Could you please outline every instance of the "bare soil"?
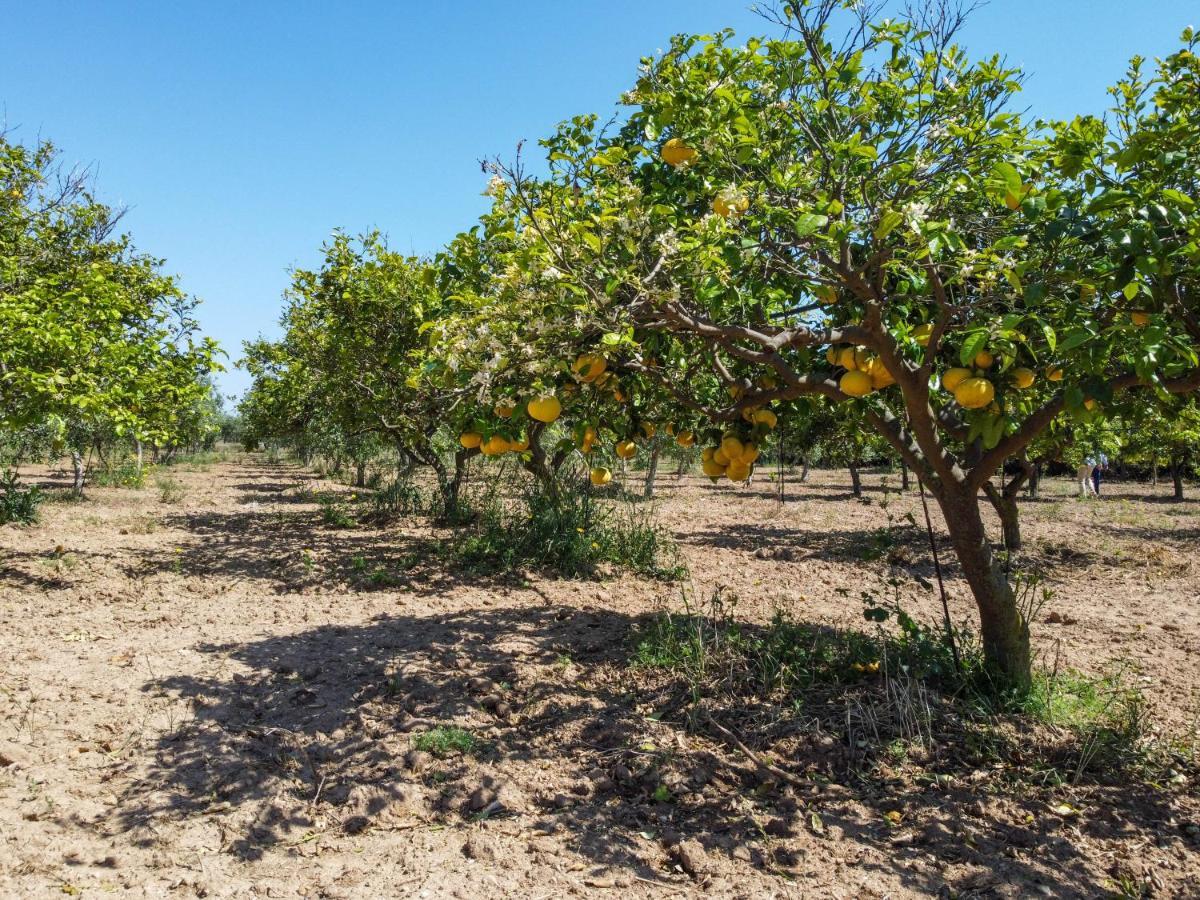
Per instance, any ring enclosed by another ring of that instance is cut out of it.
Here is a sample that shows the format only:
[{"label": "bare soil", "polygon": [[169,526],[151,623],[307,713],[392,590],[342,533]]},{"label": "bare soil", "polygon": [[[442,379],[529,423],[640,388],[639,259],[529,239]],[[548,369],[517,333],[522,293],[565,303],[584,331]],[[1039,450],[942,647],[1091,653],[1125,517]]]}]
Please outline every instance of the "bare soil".
[{"label": "bare soil", "polygon": [[[497,579],[446,569],[432,552],[448,535],[425,524],[338,528],[325,524],[314,491],[356,492],[298,467],[246,458],[171,471],[184,495],[168,502],[157,489],[91,489],[85,503],[48,503],[38,526],[0,528],[0,889],[4,896],[85,895],[332,897],[616,897],[1200,896],[1200,811],[1194,770],[1165,781],[1068,782],[1012,770],[1025,742],[1055,735],[1013,732],[1008,760],[982,765],[969,748],[941,748],[944,776],[886,764],[856,775],[854,734],[825,727],[742,737],[797,780],[774,780],[719,733],[692,716],[656,673],[629,668],[631,630],[665,609],[705,604],[715,591],[747,625],[766,623],[779,610],[801,622],[863,628],[861,593],[897,598],[918,619],[940,617],[925,533],[919,496],[868,474],[865,501],[851,499],[845,472],[814,472],[808,484],[788,483],[783,504],[765,479],[744,490],[661,474],[659,510],[692,574],[675,584],[615,574],[597,583],[524,575]],[[1117,667],[1144,690],[1162,736],[1185,740],[1196,719],[1200,644],[1200,503],[1168,501],[1169,488],[1110,483],[1101,501],[1078,502],[1066,481],[1046,483],[1041,500],[1023,502],[1024,567],[1042,572],[1054,594],[1033,628],[1043,664],[1101,674]],[[415,736],[451,724],[471,732],[478,746],[442,758],[414,750]],[[952,615],[971,622],[970,598],[948,562]],[[736,731],[748,720],[742,709],[716,711]]]}]

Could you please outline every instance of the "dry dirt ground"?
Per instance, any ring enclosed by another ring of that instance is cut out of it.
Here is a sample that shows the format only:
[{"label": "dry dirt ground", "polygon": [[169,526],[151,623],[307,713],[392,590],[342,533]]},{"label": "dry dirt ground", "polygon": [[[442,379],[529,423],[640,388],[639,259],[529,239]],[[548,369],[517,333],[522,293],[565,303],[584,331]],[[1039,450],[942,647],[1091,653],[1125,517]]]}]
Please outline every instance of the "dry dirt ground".
[{"label": "dry dirt ground", "polygon": [[[598,582],[528,577],[497,579],[449,571],[430,554],[447,535],[422,525],[336,529],[324,524],[313,491],[354,492],[295,466],[245,458],[172,471],[184,494],[164,501],[159,489],[92,489],[86,503],[48,503],[38,526],[0,528],[0,891],[3,896],[71,895],[337,897],[671,897],[990,897],[1200,896],[1200,804],[1193,770],[1164,783],[1065,784],[1004,780],[1004,761],[917,780],[878,767],[871,779],[846,777],[847,734],[815,728],[778,737],[769,758],[809,783],[774,780],[714,732],[629,666],[631,628],[687,597],[701,605],[718,589],[746,623],[764,623],[779,609],[798,621],[863,628],[861,592],[898,596],[919,618],[939,616],[924,533],[904,520],[921,512],[917,495],[885,491],[879,475],[867,477],[867,503],[850,499],[844,472],[817,472],[779,503],[765,480],[746,491],[663,475],[659,510],[691,572],[677,584],[616,575]],[[1065,481],[1048,483],[1043,500],[1024,504],[1028,565],[1044,571],[1055,594],[1035,624],[1035,644],[1045,663],[1097,673],[1119,664],[1144,689],[1162,732],[1183,735],[1195,721],[1200,655],[1200,503],[1170,503],[1147,487],[1112,484],[1101,502],[1076,502]],[[436,725],[467,728],[479,741],[472,754],[440,757],[413,751],[413,738]],[[953,616],[970,620],[967,595],[950,570]]]}]

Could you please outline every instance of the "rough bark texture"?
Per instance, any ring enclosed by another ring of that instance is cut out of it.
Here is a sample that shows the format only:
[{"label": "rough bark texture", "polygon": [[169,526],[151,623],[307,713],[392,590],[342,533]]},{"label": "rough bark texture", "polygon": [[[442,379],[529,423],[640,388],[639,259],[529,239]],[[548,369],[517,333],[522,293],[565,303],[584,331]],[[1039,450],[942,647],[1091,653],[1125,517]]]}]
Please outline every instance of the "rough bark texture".
[{"label": "rough bark texture", "polygon": [[82,454],[77,450],[73,450],[71,454],[73,467],[73,493],[77,496],[82,496],[84,485],[84,467]]},{"label": "rough bark texture", "polygon": [[643,493],[645,499],[650,499],[654,497],[655,482],[660,453],[660,445],[656,440],[652,447],[648,464]]},{"label": "rough bark texture", "polygon": [[910,474],[909,469],[906,463],[902,461],[900,464],[901,472],[901,489],[907,492],[910,488]]},{"label": "rough bark texture", "polygon": [[862,488],[859,470],[857,463],[852,462],[849,466],[849,471],[851,479],[852,489],[852,495],[857,498],[862,498]]},{"label": "rough bark texture", "polygon": [[1005,497],[995,506],[1001,522],[1004,547],[1011,552],[1021,549],[1022,541],[1019,516],[1016,499]]},{"label": "rough bark texture", "polygon": [[978,607],[980,618],[980,633],[985,656],[997,675],[1007,684],[1020,688],[1027,687],[1031,676],[1030,637],[1028,624],[1017,607],[1015,597],[1005,574],[992,552],[983,523],[977,497],[959,487],[942,488],[933,492],[947,521],[955,524],[949,530],[950,539]]},{"label": "rough bark texture", "polygon": [[1173,496],[1176,501],[1184,501],[1183,466],[1182,461],[1177,458],[1173,458],[1171,462],[1171,473],[1174,492]]}]

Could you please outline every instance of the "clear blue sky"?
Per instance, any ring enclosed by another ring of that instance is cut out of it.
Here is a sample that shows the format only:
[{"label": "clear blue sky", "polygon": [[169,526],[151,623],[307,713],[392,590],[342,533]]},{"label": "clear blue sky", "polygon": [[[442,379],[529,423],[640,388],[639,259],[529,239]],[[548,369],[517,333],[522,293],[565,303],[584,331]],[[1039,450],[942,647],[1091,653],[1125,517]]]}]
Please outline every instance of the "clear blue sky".
[{"label": "clear blue sky", "polygon": [[[315,264],[320,245],[334,228],[384,230],[397,250],[431,253],[483,211],[481,157],[511,154],[519,139],[536,140],[572,114],[609,111],[620,92],[631,86],[639,58],[666,45],[672,33],[734,27],[740,34],[763,33],[768,26],[738,0],[635,0],[418,3],[395,0],[204,2],[43,1],[11,5],[4,15],[0,76],[0,115],[18,139],[52,138],[69,162],[95,166],[101,200],[130,207],[126,222],[140,247],[164,258],[189,291],[202,297],[202,325],[236,359],[243,339],[275,332],[289,267]],[[1120,75],[1129,56],[1169,53],[1184,25],[1200,23],[1195,0],[994,0],[973,17],[964,39],[974,56],[1000,52],[1031,74],[1024,100],[1037,114],[1060,117],[1106,107],[1104,88]],[[220,382],[228,392],[242,391],[248,380],[232,367]]]}]

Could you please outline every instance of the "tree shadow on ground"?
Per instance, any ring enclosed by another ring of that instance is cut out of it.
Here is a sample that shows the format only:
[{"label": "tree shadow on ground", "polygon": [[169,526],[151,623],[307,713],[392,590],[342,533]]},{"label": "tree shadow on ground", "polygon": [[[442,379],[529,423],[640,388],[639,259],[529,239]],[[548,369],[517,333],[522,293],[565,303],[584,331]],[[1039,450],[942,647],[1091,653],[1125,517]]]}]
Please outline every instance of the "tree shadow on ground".
[{"label": "tree shadow on ground", "polygon": [[[800,879],[836,837],[861,872],[875,871],[919,893],[975,891],[990,877],[1028,893],[1038,884],[1057,897],[1095,896],[1107,890],[1078,841],[1156,840],[1187,847],[1168,796],[1137,784],[1090,787],[1087,799],[1097,813],[1080,820],[1046,813],[1049,791],[1023,788],[997,799],[989,768],[1017,759],[1036,769],[1040,762],[1029,734],[980,731],[989,746],[968,746],[968,737],[931,743],[927,780],[905,783],[885,766],[864,764],[861,742],[869,729],[883,730],[890,709],[885,690],[847,698],[805,698],[798,714],[747,696],[732,704],[708,702],[709,714],[769,750],[797,782],[781,783],[692,719],[687,686],[674,677],[628,668],[628,635],[646,621],[604,609],[530,603],[441,614],[382,616],[362,626],[328,626],[241,643],[204,645],[210,663],[203,674],[167,674],[146,683],[144,690],[188,702],[192,718],[161,735],[144,767],[120,785],[110,827],[144,843],[154,842],[156,821],[217,817],[228,838],[225,849],[250,860],[321,830],[349,832],[396,827],[460,828],[495,819],[516,819],[523,834],[569,834],[571,847],[597,870],[622,869],[653,883],[667,880],[663,846],[694,838],[727,869],[740,863],[783,877]],[[439,757],[413,749],[438,726],[463,728],[477,741],[473,752]],[[853,710],[856,729],[839,727]]]}]

